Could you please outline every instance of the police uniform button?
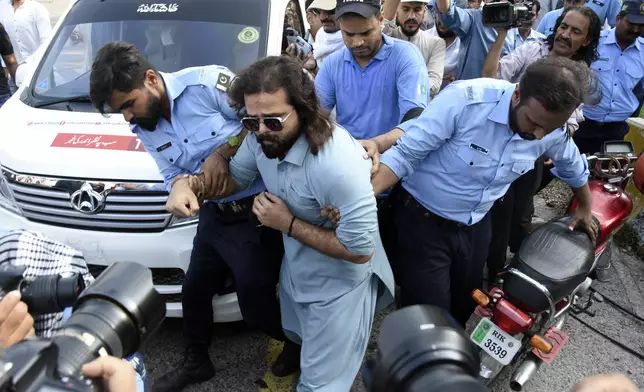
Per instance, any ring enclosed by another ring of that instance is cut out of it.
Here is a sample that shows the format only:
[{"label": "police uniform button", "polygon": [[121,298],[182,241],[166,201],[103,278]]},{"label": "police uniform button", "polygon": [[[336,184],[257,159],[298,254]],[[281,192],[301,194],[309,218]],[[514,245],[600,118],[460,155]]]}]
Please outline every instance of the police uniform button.
[{"label": "police uniform button", "polygon": [[175,159],[171,158],[170,157],[169,162],[174,162],[174,160]]},{"label": "police uniform button", "polygon": [[211,136],[215,136],[216,133],[215,132],[211,132]]},{"label": "police uniform button", "polygon": [[505,165],[502,163],[501,166],[502,167]]},{"label": "police uniform button", "polygon": [[473,166],[473,162],[470,162],[470,165]]},{"label": "police uniform button", "polygon": [[526,170],[522,170],[521,173],[523,174],[525,171]]},{"label": "police uniform button", "polygon": [[284,189],[280,189],[280,192],[284,193]]},{"label": "police uniform button", "polygon": [[184,143],[188,143],[188,139],[184,139]]},{"label": "police uniform button", "polygon": [[202,158],[201,161],[203,164],[205,161],[205,159]]}]

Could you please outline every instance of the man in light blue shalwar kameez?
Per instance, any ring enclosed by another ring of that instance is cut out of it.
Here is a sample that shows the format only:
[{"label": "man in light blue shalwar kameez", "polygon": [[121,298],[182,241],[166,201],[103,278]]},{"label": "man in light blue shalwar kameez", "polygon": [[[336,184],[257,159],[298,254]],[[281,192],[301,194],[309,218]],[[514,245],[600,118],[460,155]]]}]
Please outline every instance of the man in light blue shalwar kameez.
[{"label": "man in light blue shalwar kameez", "polygon": [[[289,339],[302,344],[301,359],[301,375],[297,390],[301,392],[316,391],[349,392],[360,368],[368,342],[375,312],[392,303],[394,286],[393,275],[383,248],[378,229],[376,202],[370,180],[371,161],[364,159],[364,149],[346,130],[332,123],[319,110],[312,81],[293,60],[283,57],[270,57],[254,64],[236,79],[228,96],[240,106],[244,105],[248,116],[241,121],[252,133],[247,136],[229,165],[229,177],[227,190],[205,190],[198,177],[174,186],[167,207],[172,211],[181,206],[193,209],[199,198],[214,198],[250,185],[260,175],[269,191],[259,195],[255,200],[253,211],[263,225],[283,231],[285,253],[281,270],[279,291],[283,327]],[[330,204],[339,210],[341,218],[337,227],[321,216],[321,209]]]}]

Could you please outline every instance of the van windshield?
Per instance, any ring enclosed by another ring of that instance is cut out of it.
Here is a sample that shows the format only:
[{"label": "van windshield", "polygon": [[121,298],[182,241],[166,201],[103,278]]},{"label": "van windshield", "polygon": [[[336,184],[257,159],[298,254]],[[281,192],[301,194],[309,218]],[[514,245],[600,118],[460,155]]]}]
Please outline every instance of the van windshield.
[{"label": "van windshield", "polygon": [[32,95],[39,103],[86,96],[89,92],[89,77],[94,56],[102,46],[112,41],[124,41],[135,45],[161,72],[173,72],[189,67],[209,65],[224,65],[236,73],[266,54],[268,10],[268,0],[181,0],[171,3],[146,3],[130,0],[80,0],[69,12],[38,67],[32,89]]}]

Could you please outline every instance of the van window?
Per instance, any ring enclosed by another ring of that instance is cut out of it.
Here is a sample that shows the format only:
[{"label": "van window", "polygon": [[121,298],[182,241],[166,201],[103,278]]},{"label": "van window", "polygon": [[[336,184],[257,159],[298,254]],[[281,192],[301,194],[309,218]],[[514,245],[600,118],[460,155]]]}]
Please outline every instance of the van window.
[{"label": "van window", "polygon": [[284,25],[282,40],[282,53],[285,53],[285,51],[288,46],[288,42],[286,38],[286,29],[290,27],[297,31],[298,34],[303,37],[305,36],[305,31],[299,4],[297,0],[291,0],[287,5],[285,12]]},{"label": "van window", "polygon": [[184,0],[179,3],[141,3],[128,0],[80,0],[69,12],[37,69],[32,92],[36,101],[46,101],[88,94],[89,76],[94,56],[103,45],[116,40],[128,42],[135,45],[160,72],[173,72],[189,67],[209,65],[223,65],[236,72],[248,66],[266,53],[268,13],[268,0]]}]

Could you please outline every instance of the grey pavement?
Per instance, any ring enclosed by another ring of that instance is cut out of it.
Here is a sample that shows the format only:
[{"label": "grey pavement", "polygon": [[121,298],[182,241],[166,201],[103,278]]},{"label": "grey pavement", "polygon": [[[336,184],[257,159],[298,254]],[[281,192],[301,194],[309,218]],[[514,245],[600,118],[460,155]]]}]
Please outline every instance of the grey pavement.
[{"label": "grey pavement", "polygon": [[[557,359],[550,365],[544,364],[540,371],[523,390],[530,392],[550,392],[569,391],[575,382],[585,377],[604,373],[619,372],[627,374],[639,387],[644,387],[644,362],[608,339],[614,340],[644,356],[644,322],[618,309],[605,301],[594,306],[597,312],[595,317],[580,315],[578,320],[570,318],[564,329],[571,337]],[[188,388],[187,392],[212,391],[244,392],[256,390],[278,392],[294,390],[294,387],[275,386],[275,377],[265,376],[268,370],[267,349],[270,340],[258,332],[248,330],[241,324],[216,325],[216,336],[210,350],[217,374],[211,381]],[[600,291],[606,298],[612,300],[639,317],[644,319],[644,262],[616,249],[614,256],[614,280],[606,284],[595,283],[593,287]],[[183,352],[180,320],[167,320],[163,326],[144,351],[150,383],[164,373],[174,369],[180,360]],[[512,368],[506,368],[490,387],[493,392],[509,391],[509,380]],[[546,206],[542,199],[538,199],[537,206],[538,215],[547,220],[557,213]],[[379,325],[385,314],[380,314],[375,321],[372,338],[367,357],[374,355],[375,338],[379,332]],[[359,375],[351,392],[367,392]],[[602,332],[608,337],[603,336],[594,330]]]}]

